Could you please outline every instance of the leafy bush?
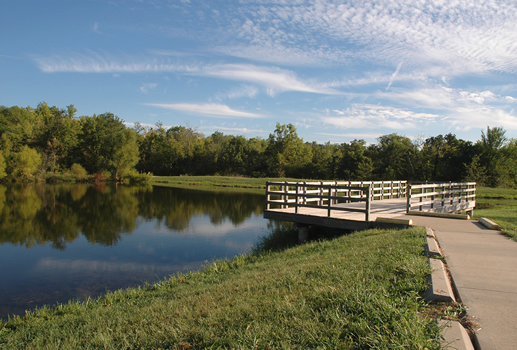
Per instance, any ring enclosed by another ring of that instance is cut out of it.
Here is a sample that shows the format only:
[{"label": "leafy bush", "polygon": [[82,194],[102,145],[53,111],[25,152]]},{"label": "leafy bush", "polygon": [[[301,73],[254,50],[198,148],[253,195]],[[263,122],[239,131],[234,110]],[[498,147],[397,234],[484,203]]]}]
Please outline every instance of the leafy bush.
[{"label": "leafy bush", "polygon": [[32,177],[36,172],[41,163],[41,155],[34,149],[26,145],[21,147],[20,151],[15,154],[13,159],[15,165],[13,169],[13,175],[16,176],[22,177],[27,179]]},{"label": "leafy bush", "polygon": [[76,180],[81,181],[86,179],[88,175],[87,172],[84,167],[79,164],[75,163],[71,166],[70,170],[76,179]]}]

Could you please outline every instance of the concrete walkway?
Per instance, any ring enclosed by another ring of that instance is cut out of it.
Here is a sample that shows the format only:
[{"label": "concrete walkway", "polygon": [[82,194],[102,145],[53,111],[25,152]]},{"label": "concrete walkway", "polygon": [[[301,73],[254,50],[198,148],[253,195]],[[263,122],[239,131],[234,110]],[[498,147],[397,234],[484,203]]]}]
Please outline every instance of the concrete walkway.
[{"label": "concrete walkway", "polygon": [[400,216],[412,219],[414,224],[429,227],[433,229],[445,256],[451,274],[463,304],[468,307],[467,314],[476,319],[481,328],[477,333],[480,349],[485,350],[502,350],[517,349],[517,242],[508,239],[497,231],[487,229],[475,220],[465,220],[412,216]]}]

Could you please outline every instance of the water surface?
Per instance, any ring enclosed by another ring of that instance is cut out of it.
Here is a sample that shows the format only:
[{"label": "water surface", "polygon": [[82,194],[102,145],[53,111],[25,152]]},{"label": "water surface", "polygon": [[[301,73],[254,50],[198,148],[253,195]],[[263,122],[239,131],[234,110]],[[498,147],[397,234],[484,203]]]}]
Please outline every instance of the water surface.
[{"label": "water surface", "polygon": [[163,187],[97,186],[80,184],[76,185],[0,185],[0,317],[4,319],[11,314],[23,315],[25,310],[46,304],[64,303],[71,299],[84,300],[87,296],[96,297],[107,291],[157,281],[177,272],[195,271],[208,261],[249,252],[259,237],[267,233],[269,222],[263,218],[264,194],[238,191],[216,191]]}]

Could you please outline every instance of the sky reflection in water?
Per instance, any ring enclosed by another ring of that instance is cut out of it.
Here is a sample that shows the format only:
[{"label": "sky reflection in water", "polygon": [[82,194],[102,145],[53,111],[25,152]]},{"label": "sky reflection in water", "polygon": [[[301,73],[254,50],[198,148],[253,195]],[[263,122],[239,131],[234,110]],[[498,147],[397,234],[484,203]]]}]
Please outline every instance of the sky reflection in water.
[{"label": "sky reflection in water", "polygon": [[222,192],[163,187],[149,187],[70,185],[42,185],[0,186],[0,307],[0,315],[4,320],[9,313],[23,315],[25,310],[46,304],[98,296],[106,291],[157,281],[177,272],[197,270],[207,261],[247,253],[259,237],[267,233],[269,221],[262,218],[264,195],[246,192]]}]

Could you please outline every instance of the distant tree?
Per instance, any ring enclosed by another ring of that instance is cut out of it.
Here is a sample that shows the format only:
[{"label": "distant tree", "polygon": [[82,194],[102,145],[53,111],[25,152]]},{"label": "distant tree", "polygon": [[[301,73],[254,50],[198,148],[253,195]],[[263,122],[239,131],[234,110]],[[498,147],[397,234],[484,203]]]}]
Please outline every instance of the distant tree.
[{"label": "distant tree", "polygon": [[391,180],[406,179],[411,180],[416,177],[416,169],[414,165],[418,154],[415,146],[409,138],[393,133],[394,134],[384,135],[378,138],[378,144],[371,147],[370,150],[374,155],[373,160],[376,168],[375,170],[379,178],[385,180]]},{"label": "distant tree", "polygon": [[71,172],[77,180],[82,180],[86,179],[87,175],[88,175],[86,169],[79,164],[75,163],[71,166],[70,170]]},{"label": "distant tree", "polygon": [[40,119],[38,114],[34,112],[34,109],[30,107],[25,108],[21,108],[17,106],[13,106],[13,107],[1,110],[0,113],[0,135],[5,135],[5,138],[8,139],[11,147],[10,151],[16,152],[24,145],[31,145],[34,141],[35,132],[36,132],[40,124]]},{"label": "distant tree", "polygon": [[79,139],[78,137],[81,131],[80,121],[74,118],[76,111],[74,105],[69,105],[66,110],[55,107],[49,107],[46,102],[41,102],[34,112],[39,115],[40,124],[35,136],[35,144],[46,156],[46,161],[45,168],[54,173],[56,167],[61,165],[65,168],[68,167],[68,163],[72,161],[72,153],[78,145]]},{"label": "distant tree", "polygon": [[373,163],[371,158],[367,154],[366,141],[361,139],[359,140],[355,139],[348,144],[344,143],[340,145],[342,155],[339,169],[340,178],[348,180],[370,180],[373,172]]},{"label": "distant tree", "polygon": [[36,172],[41,163],[41,155],[35,150],[26,145],[25,145],[20,148],[20,150],[14,154],[13,159],[14,163],[13,170],[13,175],[25,178],[29,178],[33,176]]},{"label": "distant tree", "polygon": [[268,145],[267,141],[259,137],[248,139],[249,151],[249,155],[245,166],[247,170],[247,175],[254,177],[265,177],[267,169],[266,162],[265,151]]},{"label": "distant tree", "polygon": [[334,155],[339,147],[338,145],[334,145],[329,142],[322,144],[317,144],[315,141],[310,144],[311,149],[312,157],[311,163],[307,165],[306,176],[313,179],[336,179],[336,164]]},{"label": "distant tree", "polygon": [[312,158],[312,153],[309,144],[304,144],[303,140],[298,137],[296,129],[292,124],[282,125],[277,122],[274,134],[269,135],[267,148],[265,152],[269,169],[270,176],[277,176],[281,177],[286,176],[300,177],[300,173],[306,165],[310,163]]},{"label": "distant tree", "polygon": [[6,165],[4,157],[2,152],[0,152],[0,179],[2,179],[7,175],[6,170]]},{"label": "distant tree", "polygon": [[481,139],[479,142],[481,149],[481,153],[480,157],[481,165],[485,167],[487,179],[487,185],[491,187],[495,187],[501,184],[508,172],[507,158],[503,157],[504,154],[503,149],[507,140],[505,135],[506,131],[501,127],[497,127],[491,128],[487,126],[486,134],[483,130],[481,134]]},{"label": "distant tree", "polygon": [[116,179],[119,179],[119,175],[126,175],[134,168],[137,163],[139,158],[139,154],[137,142],[137,135],[135,131],[130,129],[125,129],[121,132],[116,134],[115,146],[113,150],[111,165],[112,170]]},{"label": "distant tree", "polygon": [[237,174],[243,175],[247,172],[245,168],[247,163],[247,159],[250,151],[248,141],[242,136],[238,136],[236,137],[231,137],[228,143],[222,156],[222,163],[224,167],[224,173],[228,175]]},{"label": "distant tree", "polygon": [[116,116],[111,113],[105,113],[98,116],[88,117],[81,117],[82,133],[80,139],[80,146],[82,153],[82,163],[90,174],[103,171],[108,171],[117,179],[120,172],[126,171],[134,167],[138,160],[138,146],[136,140],[136,131],[127,129],[121,120]]}]

